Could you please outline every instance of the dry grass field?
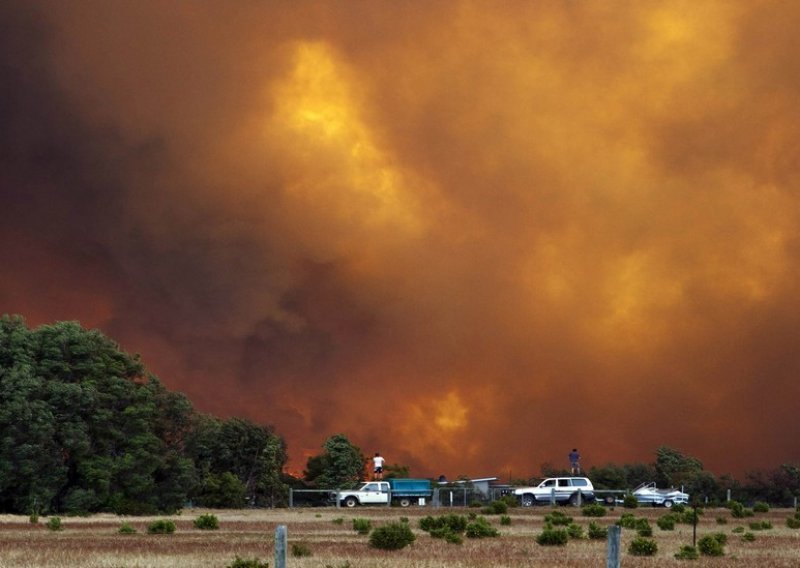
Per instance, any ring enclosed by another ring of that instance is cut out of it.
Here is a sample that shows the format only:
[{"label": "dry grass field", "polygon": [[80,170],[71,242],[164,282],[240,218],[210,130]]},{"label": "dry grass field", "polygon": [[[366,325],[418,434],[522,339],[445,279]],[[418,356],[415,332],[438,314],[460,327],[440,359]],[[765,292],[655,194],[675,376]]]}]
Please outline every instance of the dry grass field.
[{"label": "dry grass field", "polygon": [[[288,532],[288,566],[299,568],[382,568],[605,567],[606,541],[572,540],[563,547],[543,547],[533,540],[542,529],[548,508],[510,509],[511,525],[501,525],[497,516],[488,517],[500,532],[499,538],[465,539],[462,545],[449,544],[418,529],[420,517],[448,513],[467,514],[475,509],[451,508],[412,508],[408,509],[360,508],[354,510],[312,509],[223,511],[187,510],[171,518],[178,527],[172,535],[147,535],[147,524],[162,517],[119,517],[111,515],[96,515],[84,518],[62,517],[62,531],[50,531],[44,516],[37,525],[22,516],[0,516],[0,568],[35,568],[76,567],[105,568],[166,568],[227,567],[238,557],[268,561],[273,568],[273,542],[276,526],[285,524]],[[676,566],[715,567],[800,567],[800,530],[787,528],[785,519],[795,514],[792,509],[772,510],[749,519],[732,519],[727,509],[708,509],[698,525],[698,539],[705,534],[723,532],[729,535],[724,557],[677,560],[672,556],[685,544],[692,544],[692,526],[676,524],[674,531],[661,531],[654,522],[666,511],[647,508],[632,510],[617,508],[601,519],[586,519],[577,508],[560,508],[585,528],[592,520],[604,526],[616,522],[625,511],[650,520],[659,550],[655,557],[637,557],[627,554],[628,543],[636,536],[634,530],[622,530],[623,568]],[[381,551],[369,547],[367,536],[357,534],[352,527],[352,518],[368,518],[374,527],[406,516],[417,538],[415,543],[400,551]],[[754,531],[755,541],[747,542],[732,530],[737,526],[748,527],[753,520],[772,522],[773,529]],[[193,519],[208,511],[218,516],[219,530],[204,531],[194,528]],[[292,557],[292,544],[302,544],[310,550],[311,556]],[[124,535],[117,532],[124,521],[136,528],[136,534]],[[717,517],[727,518],[727,524],[717,524]]]}]

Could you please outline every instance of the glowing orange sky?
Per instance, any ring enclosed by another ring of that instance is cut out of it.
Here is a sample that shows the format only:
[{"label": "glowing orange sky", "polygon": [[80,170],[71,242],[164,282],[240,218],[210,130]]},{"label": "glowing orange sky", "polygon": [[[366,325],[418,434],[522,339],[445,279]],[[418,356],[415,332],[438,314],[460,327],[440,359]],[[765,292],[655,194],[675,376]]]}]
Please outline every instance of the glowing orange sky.
[{"label": "glowing orange sky", "polygon": [[699,458],[718,475],[799,462],[798,383],[800,156],[800,4],[789,2],[458,2],[11,2],[2,9],[3,84],[14,86],[0,104],[4,128],[0,192],[6,220],[0,230],[0,311],[25,315],[31,326],[68,318],[99,328],[143,359],[168,387],[186,393],[199,410],[272,424],[288,441],[294,471],[333,433],[344,432],[369,455],[379,449],[390,463],[410,464],[415,475],[530,476],[545,462],[564,468],[570,448],[581,448],[585,466],[652,460],[657,446],[670,445]]}]

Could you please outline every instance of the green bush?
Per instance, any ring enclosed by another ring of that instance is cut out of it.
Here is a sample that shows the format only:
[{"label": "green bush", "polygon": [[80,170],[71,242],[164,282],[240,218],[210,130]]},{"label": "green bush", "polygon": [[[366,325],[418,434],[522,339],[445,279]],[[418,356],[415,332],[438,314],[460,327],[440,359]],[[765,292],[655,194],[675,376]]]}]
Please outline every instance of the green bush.
[{"label": "green bush", "polygon": [[753,506],[753,509],[754,513],[765,513],[769,512],[770,508],[768,504],[766,502],[758,501],[760,502],[756,502]]},{"label": "green bush", "polygon": [[756,535],[751,532],[745,532],[745,533],[741,535],[741,539],[746,542],[752,542],[756,540]]},{"label": "green bush", "polygon": [[393,522],[379,527],[374,530],[370,536],[369,543],[371,547],[386,550],[395,550],[404,548],[414,542],[415,537],[408,524],[406,523]]},{"label": "green bush", "polygon": [[694,560],[699,558],[699,554],[697,550],[694,546],[686,545],[681,547],[680,551],[673,556],[677,559],[690,560]]},{"label": "green bush", "polygon": [[495,514],[497,515],[506,514],[508,510],[508,506],[506,502],[501,500],[497,500],[490,503],[487,507],[483,508],[482,512],[485,514]]},{"label": "green bush", "polygon": [[342,525],[344,521],[344,518],[342,517],[337,517],[332,520],[333,523],[338,525]]},{"label": "green bush", "polygon": [[512,525],[511,524],[511,517],[507,515],[502,515],[500,518],[500,524],[504,526]]},{"label": "green bush", "polygon": [[308,557],[312,556],[312,552],[310,548],[307,544],[303,543],[293,543],[291,547],[291,553],[293,557]]},{"label": "green bush", "polygon": [[58,531],[62,530],[62,522],[60,517],[54,516],[48,519],[46,526],[51,531]]},{"label": "green bush", "polygon": [[791,517],[786,519],[786,524],[788,528],[796,529],[800,528],[800,519],[799,519],[795,517]]},{"label": "green bush", "polygon": [[732,517],[737,518],[742,518],[751,517],[755,514],[752,509],[746,508],[740,503],[735,501],[731,501],[729,505],[731,512]]},{"label": "green bush", "polygon": [[469,538],[480,538],[495,537],[499,535],[498,531],[483,517],[479,517],[467,525],[465,535]]},{"label": "green bush", "polygon": [[672,512],[677,513],[679,514],[684,512],[687,509],[686,505],[679,503],[672,506]]},{"label": "green bush", "polygon": [[409,521],[408,517],[400,517],[398,520],[403,523],[408,523]]},{"label": "green bush", "polygon": [[656,542],[654,540],[642,537],[638,537],[631,541],[628,550],[629,554],[636,556],[652,556],[656,554],[658,549]]},{"label": "green bush", "polygon": [[590,517],[602,517],[606,516],[607,512],[606,508],[598,503],[594,503],[582,507],[582,512],[583,516]]},{"label": "green bush", "polygon": [[573,524],[568,525],[567,530],[568,534],[571,539],[577,539],[575,540],[585,539],[586,537],[584,530],[581,526],[575,523],[571,523]]},{"label": "green bush", "polygon": [[651,537],[653,533],[652,527],[651,526],[646,518],[637,518],[636,521],[635,528],[639,537]]},{"label": "green bush", "polygon": [[588,528],[588,535],[589,539],[596,540],[606,539],[608,535],[608,530],[606,527],[602,527],[594,522],[590,522]]},{"label": "green bush", "polygon": [[219,523],[218,519],[215,515],[211,514],[204,514],[194,519],[193,524],[197,529],[204,530],[215,530],[219,529]]},{"label": "green bush", "polygon": [[572,518],[559,511],[553,511],[552,513],[545,515],[544,519],[546,523],[556,526],[567,526],[573,522]]},{"label": "green bush", "polygon": [[732,528],[732,533],[741,534],[739,533],[744,533],[745,531],[744,527],[740,526],[738,526],[733,529]]},{"label": "green bush", "polygon": [[171,534],[175,532],[176,526],[174,522],[170,520],[166,519],[162,519],[153,522],[148,525],[147,530],[148,534]]},{"label": "green bush", "polygon": [[629,494],[624,497],[623,502],[623,507],[627,508],[632,509],[638,508],[638,502],[635,496]]},{"label": "green bush", "polygon": [[567,530],[563,529],[558,529],[546,528],[536,537],[536,541],[539,545],[546,546],[563,546],[567,544],[569,537]]},{"label": "green bush", "polygon": [[713,556],[715,557],[724,555],[723,543],[718,540],[717,535],[707,535],[698,540],[698,548],[701,554],[705,556]]},{"label": "green bush", "polygon": [[466,516],[454,514],[448,514],[435,517],[429,516],[419,519],[419,528],[424,531],[429,532],[434,529],[446,527],[455,533],[463,533],[466,529],[468,522],[468,520]]},{"label": "green bush", "polygon": [[372,529],[371,521],[367,519],[359,518],[352,519],[352,524],[353,530],[360,534],[364,535],[368,534]]},{"label": "green bush", "polygon": [[773,528],[771,522],[764,520],[761,521],[749,522],[749,528],[752,530],[768,530]]},{"label": "green bush", "polygon": [[685,509],[677,518],[678,522],[692,525],[699,521],[700,517],[703,513],[701,509]]},{"label": "green bush", "polygon": [[660,530],[669,531],[674,530],[676,520],[674,515],[670,514],[667,514],[660,517],[655,521]]},{"label": "green bush", "polygon": [[728,522],[727,518],[723,517],[717,517],[716,519],[716,523],[720,525],[723,525],[728,523]]},{"label": "green bush", "polygon": [[134,534],[138,531],[129,523],[125,522],[119,527],[118,532],[120,534],[126,535],[130,534]]},{"label": "green bush", "polygon": [[460,534],[455,532],[448,527],[440,527],[442,528],[431,529],[430,533],[429,533],[432,538],[440,538],[444,540],[449,543],[456,544],[462,544],[463,540]]},{"label": "green bush", "polygon": [[616,524],[624,528],[636,529],[637,521],[636,517],[631,513],[623,513],[620,518],[620,519]]},{"label": "green bush", "polygon": [[269,568],[269,562],[260,562],[257,558],[249,559],[244,559],[236,556],[234,561],[229,565],[225,568]]}]

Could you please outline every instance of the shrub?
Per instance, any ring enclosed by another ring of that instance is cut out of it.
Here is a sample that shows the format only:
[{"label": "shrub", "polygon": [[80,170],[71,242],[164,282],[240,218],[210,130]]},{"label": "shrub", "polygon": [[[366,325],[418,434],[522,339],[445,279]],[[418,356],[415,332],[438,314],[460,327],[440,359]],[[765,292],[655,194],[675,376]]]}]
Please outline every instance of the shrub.
[{"label": "shrub", "polygon": [[546,528],[536,537],[536,541],[539,545],[546,546],[563,546],[567,544],[569,537],[567,530],[563,529],[558,529]]},{"label": "shrub", "polygon": [[761,521],[749,522],[749,528],[752,530],[768,530],[773,528],[771,522],[765,520]]},{"label": "shrub", "polygon": [[468,538],[478,538],[495,537],[499,535],[498,530],[492,527],[484,517],[479,517],[475,520],[467,525],[465,533]]},{"label": "shrub", "polygon": [[800,528],[800,519],[799,519],[795,517],[791,517],[786,519],[786,524],[788,528],[796,529]]},{"label": "shrub", "polygon": [[415,537],[408,524],[406,523],[393,522],[379,527],[374,530],[370,536],[369,543],[371,547],[386,550],[394,550],[401,549],[414,542]]},{"label": "shrub", "polygon": [[545,522],[555,526],[567,526],[573,522],[572,518],[559,511],[553,511],[552,513],[548,514],[544,517]]},{"label": "shrub", "polygon": [[420,519],[419,526],[423,531],[430,532],[431,530],[445,527],[449,528],[452,532],[461,533],[465,531],[468,523],[467,517],[455,514],[448,514],[437,517],[428,516]]},{"label": "shrub", "polygon": [[333,523],[338,525],[342,525],[344,521],[344,518],[342,517],[337,517],[332,520]]},{"label": "shrub", "polygon": [[399,520],[399,522],[406,523],[410,522],[408,521],[410,520],[406,517],[400,517]]},{"label": "shrub", "polygon": [[741,539],[746,542],[752,542],[756,540],[756,535],[751,532],[745,532],[745,533],[741,535]]},{"label": "shrub", "polygon": [[503,495],[499,500],[506,503],[507,507],[514,508],[519,506],[519,503],[517,499],[514,495]]},{"label": "shrub", "polygon": [[635,496],[629,494],[624,497],[623,502],[623,507],[627,508],[632,509],[638,508],[638,501]]},{"label": "shrub", "polygon": [[166,519],[160,519],[162,520],[157,520],[149,524],[146,531],[150,534],[171,534],[175,532],[176,526],[174,522],[170,520]]},{"label": "shrub", "polygon": [[453,531],[447,527],[443,527],[438,529],[434,529],[430,531],[430,536],[434,538],[440,538],[451,544],[463,544],[463,539],[460,534]]},{"label": "shrub", "polygon": [[636,518],[635,528],[639,537],[651,537],[653,533],[652,527],[651,526],[646,518]]},{"label": "shrub", "polygon": [[700,514],[702,516],[702,511],[698,509],[687,509],[680,513],[677,519],[680,523],[692,525],[699,521]]},{"label": "shrub", "polygon": [[215,530],[219,529],[219,523],[218,519],[215,515],[211,514],[204,514],[194,519],[193,524],[197,529],[204,530]]},{"label": "shrub", "polygon": [[716,519],[716,523],[722,525],[727,524],[728,522],[727,518],[723,517],[717,517]]},{"label": "shrub", "polygon": [[671,514],[667,514],[662,516],[657,519],[656,524],[661,530],[668,531],[674,530],[675,524],[675,516]]},{"label": "shrub", "polygon": [[616,524],[624,528],[634,529],[636,528],[637,520],[632,513],[623,513],[620,518],[620,519]]},{"label": "shrub", "polygon": [[631,541],[628,550],[629,554],[636,556],[652,556],[656,554],[658,549],[656,542],[651,539],[640,537],[638,537]]},{"label": "shrub", "polygon": [[244,559],[236,556],[234,561],[229,565],[225,568],[269,568],[269,562],[260,562],[257,558],[249,559]]},{"label": "shrub", "polygon": [[731,501],[729,506],[730,508],[732,517],[737,518],[742,518],[751,517],[755,514],[752,509],[745,508],[741,503],[735,501]]},{"label": "shrub", "polygon": [[606,527],[602,527],[594,522],[590,522],[588,528],[588,538],[593,540],[597,540],[606,539],[608,535],[608,530]]},{"label": "shrub", "polygon": [[49,530],[54,531],[60,531],[62,528],[62,522],[60,517],[55,516],[49,518],[46,526]]},{"label": "shrub", "polygon": [[371,521],[367,519],[359,518],[352,519],[352,524],[353,530],[360,534],[364,535],[368,534],[372,529]]},{"label": "shrub", "polygon": [[486,507],[481,511],[485,514],[498,514],[496,515],[506,514],[508,510],[508,506],[506,502],[501,500],[497,500],[492,502]]},{"label": "shrub", "polygon": [[685,545],[681,547],[680,551],[673,556],[677,559],[690,560],[694,560],[699,558],[699,554],[697,550],[694,546]]},{"label": "shrub", "polygon": [[744,533],[745,529],[741,526],[738,526],[733,529],[732,528],[732,533],[741,534],[739,533]]},{"label": "shrub", "polygon": [[723,544],[716,537],[716,535],[707,535],[698,540],[698,548],[701,554],[705,556],[724,556],[724,551]]},{"label": "shrub", "polygon": [[684,512],[686,509],[686,505],[679,503],[672,506],[672,512],[677,513],[679,514]]},{"label": "shrub", "polygon": [[34,512],[30,514],[29,519],[29,523],[34,524],[38,524],[39,522],[39,514],[36,512]]},{"label": "shrub", "polygon": [[568,536],[573,539],[577,539],[578,540],[586,538],[583,527],[575,523],[571,523],[567,528]]},{"label": "shrub", "polygon": [[291,553],[293,557],[308,557],[312,556],[312,552],[310,548],[307,544],[303,543],[293,543],[291,549]]},{"label": "shrub", "polygon": [[587,517],[604,517],[607,513],[606,508],[598,503],[594,503],[582,507],[582,514]]},{"label": "shrub", "polygon": [[500,524],[504,526],[512,525],[511,524],[511,517],[507,515],[502,515],[500,518]]},{"label": "shrub", "polygon": [[130,534],[134,534],[138,531],[129,523],[125,522],[119,527],[118,532],[120,534],[126,535]]},{"label": "shrub", "polygon": [[753,508],[754,513],[765,513],[769,512],[770,508],[768,504],[765,502],[759,501],[754,504],[752,510]]}]

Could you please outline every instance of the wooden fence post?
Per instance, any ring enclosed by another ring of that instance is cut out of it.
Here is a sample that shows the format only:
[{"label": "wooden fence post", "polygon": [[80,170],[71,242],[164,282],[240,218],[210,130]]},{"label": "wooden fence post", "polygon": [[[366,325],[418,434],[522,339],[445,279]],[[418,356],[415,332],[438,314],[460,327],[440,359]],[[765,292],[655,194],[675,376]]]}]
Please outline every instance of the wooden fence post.
[{"label": "wooden fence post", "polygon": [[612,525],[608,527],[607,554],[607,568],[620,568],[620,545],[621,527],[616,525]]},{"label": "wooden fence post", "polygon": [[274,554],[275,568],[286,568],[287,536],[287,529],[286,525],[280,525],[276,527],[275,538],[275,550]]}]

